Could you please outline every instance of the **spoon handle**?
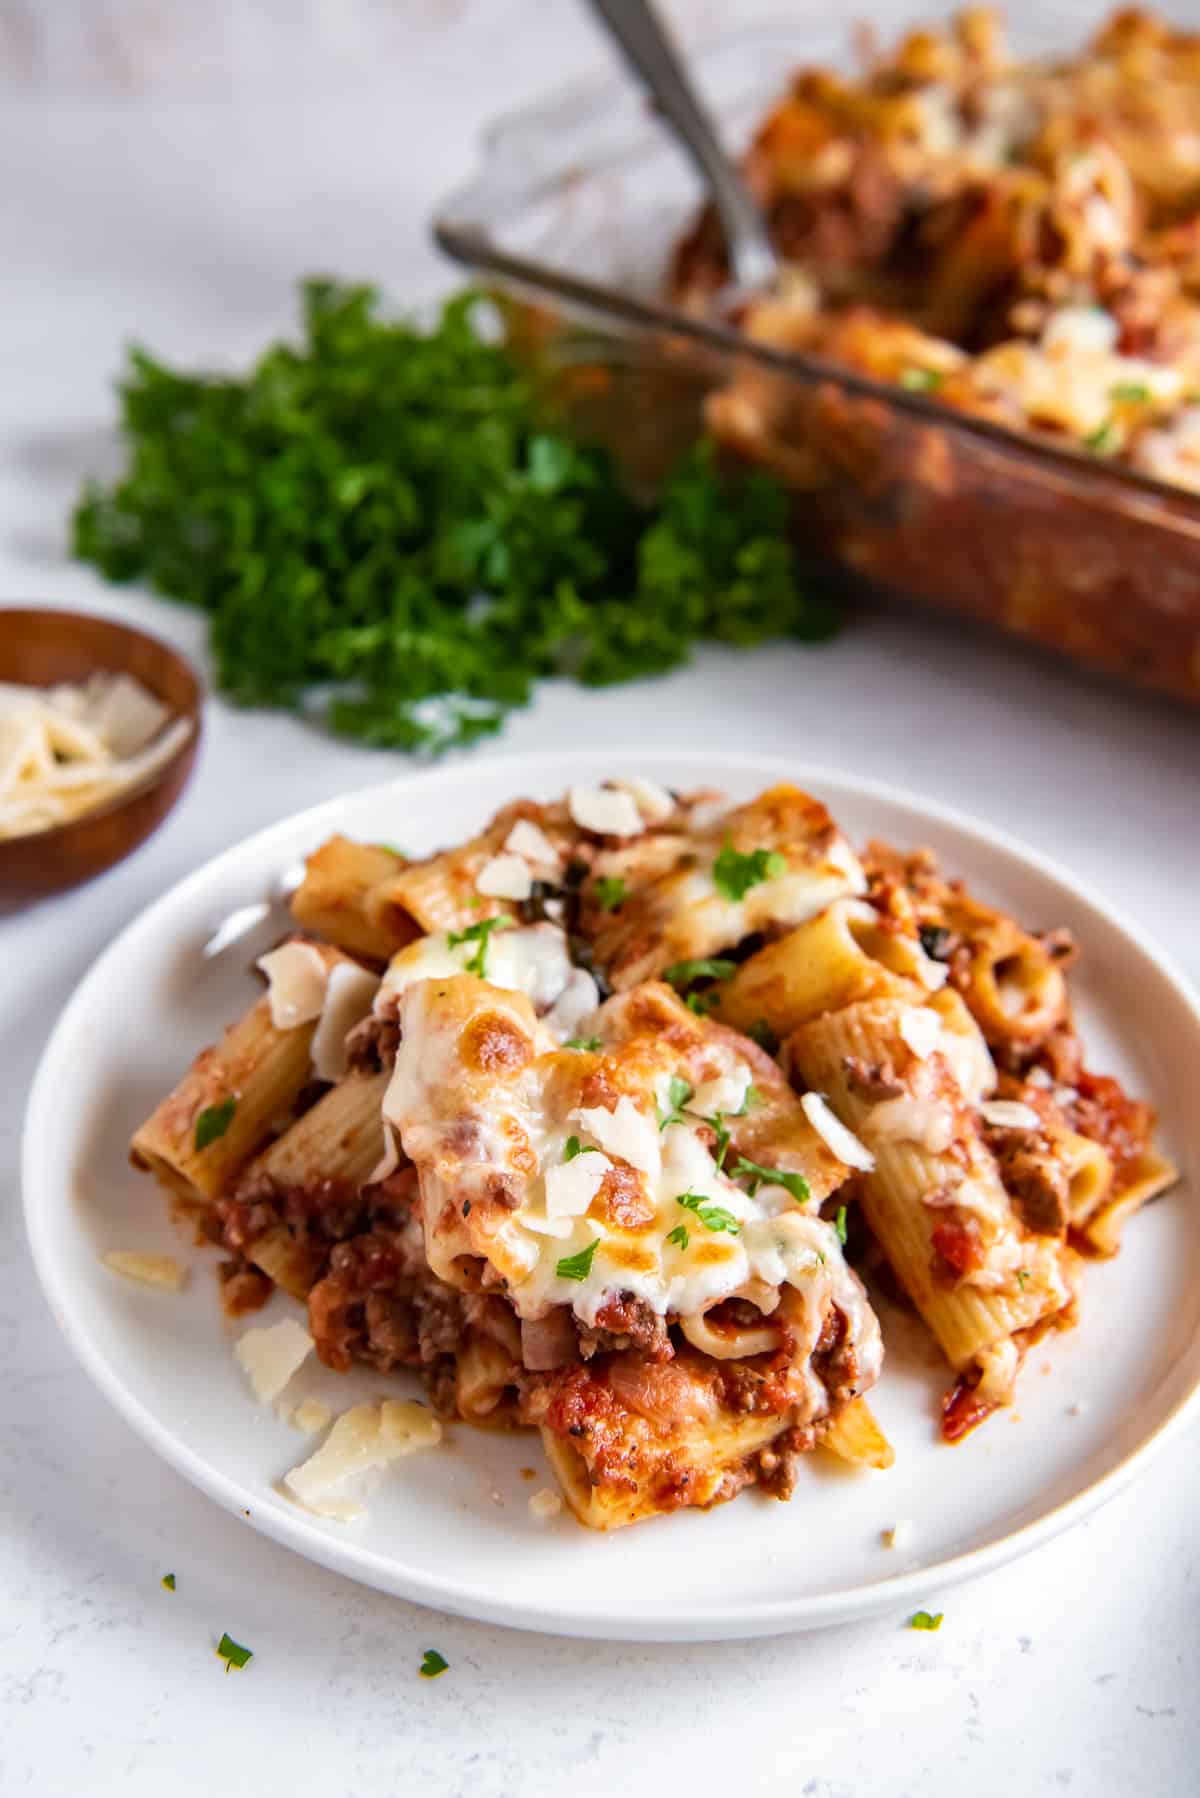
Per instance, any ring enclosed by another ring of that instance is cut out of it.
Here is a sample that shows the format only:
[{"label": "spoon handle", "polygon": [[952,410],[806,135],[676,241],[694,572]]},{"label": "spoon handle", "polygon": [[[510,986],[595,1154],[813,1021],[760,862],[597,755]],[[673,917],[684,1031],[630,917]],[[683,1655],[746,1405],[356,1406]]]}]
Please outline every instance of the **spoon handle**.
[{"label": "spoon handle", "polygon": [[771,284],[779,268],[760,209],[721,146],[711,119],[700,101],[671,42],[647,0],[589,0],[593,10],[608,29],[628,62],[698,169],[711,194],[724,229],[736,286],[753,289]]}]

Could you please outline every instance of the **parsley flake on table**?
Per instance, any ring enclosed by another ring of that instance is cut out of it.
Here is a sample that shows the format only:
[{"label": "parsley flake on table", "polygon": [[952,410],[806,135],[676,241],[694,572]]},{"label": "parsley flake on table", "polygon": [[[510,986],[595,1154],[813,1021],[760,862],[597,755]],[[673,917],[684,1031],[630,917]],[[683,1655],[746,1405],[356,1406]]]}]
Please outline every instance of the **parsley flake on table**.
[{"label": "parsley flake on table", "polygon": [[217,1103],[201,1110],[195,1119],[194,1144],[196,1151],[202,1151],[226,1134],[236,1112],[237,1102],[235,1097],[229,1096]]},{"label": "parsley flake on table", "polygon": [[714,884],[722,896],[732,901],[740,901],[754,887],[766,881],[782,877],[787,871],[787,858],[780,852],[760,848],[747,853],[739,853],[728,840],[715,860],[713,871]]},{"label": "parsley flake on table", "polygon": [[919,1610],[913,1614],[909,1620],[909,1627],[914,1630],[927,1631],[935,1631],[939,1629],[943,1621],[944,1613],[931,1613],[926,1610]]},{"label": "parsley flake on table", "polygon": [[174,1572],[168,1572],[162,1578],[160,1582],[163,1589],[173,1592],[176,1590],[176,1576]]},{"label": "parsley flake on table", "polygon": [[119,388],[126,466],[114,485],[88,484],[73,515],[73,552],[114,582],[136,581],[208,614],[216,686],[234,702],[315,714],[334,731],[372,745],[439,753],[496,731],[512,708],[527,704],[539,679],[565,675],[592,686],[661,674],[686,662],[693,645],[708,639],[744,647],[784,636],[815,643],[834,633],[836,611],[802,582],[789,532],[792,500],[778,481],[761,470],[727,481],[706,439],[671,470],[653,504],[632,498],[609,451],[575,441],[562,418],[563,372],[549,355],[535,368],[495,338],[496,308],[470,289],[452,298],[428,327],[385,317],[376,289],[314,278],[303,285],[300,340],[273,343],[244,375],[211,375],[177,370],[135,347]]},{"label": "parsley flake on table", "polygon": [[233,1668],[243,1669],[253,1657],[253,1651],[235,1642],[227,1633],[223,1633],[216,1650],[217,1655],[224,1661],[226,1674]]},{"label": "parsley flake on table", "polygon": [[425,1652],[418,1671],[421,1677],[429,1679],[436,1678],[449,1669],[449,1662],[436,1650],[430,1649]]}]

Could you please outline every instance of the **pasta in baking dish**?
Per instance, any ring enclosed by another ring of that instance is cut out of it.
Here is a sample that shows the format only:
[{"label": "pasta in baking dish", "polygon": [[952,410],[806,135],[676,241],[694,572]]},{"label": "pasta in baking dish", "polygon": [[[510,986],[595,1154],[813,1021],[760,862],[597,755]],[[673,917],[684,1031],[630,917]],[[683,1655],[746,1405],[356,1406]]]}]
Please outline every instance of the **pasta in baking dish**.
[{"label": "pasta in baking dish", "polygon": [[952,1443],[1009,1400],[1029,1345],[1073,1321],[1085,1259],[1116,1252],[1123,1222],[1175,1174],[1153,1143],[1154,1112],[1085,1066],[1066,984],[1074,947],[1063,931],[1030,931],[943,876],[932,857],[873,843],[856,852],[818,800],[782,783],[741,806],[632,779],[508,807],[471,842],[419,861],[336,836],[314,851],[291,904],[298,930],[257,963],[267,990],[194,1065],[133,1138],[132,1160],[198,1205],[206,1235],[224,1248],[224,1302],[231,1314],[256,1308],[277,1285],[305,1306],[316,1351],[330,1368],[420,1369],[438,1413],[490,1428],[537,1429],[569,1507],[583,1523],[603,1529],[729,1498],[749,1484],[786,1498],[806,1451],[885,1468],[893,1454],[866,1401],[883,1368],[882,1330],[863,1277],[884,1269],[925,1323],[949,1367],[940,1429]]}]

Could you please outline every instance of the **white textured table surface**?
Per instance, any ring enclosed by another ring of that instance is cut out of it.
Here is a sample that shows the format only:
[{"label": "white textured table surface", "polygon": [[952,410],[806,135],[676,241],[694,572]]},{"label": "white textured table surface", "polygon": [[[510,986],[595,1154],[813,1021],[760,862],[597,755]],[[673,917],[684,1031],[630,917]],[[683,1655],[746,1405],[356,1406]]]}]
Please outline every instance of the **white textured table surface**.
[{"label": "white textured table surface", "polygon": [[[440,1617],[364,1591],[302,1563],[226,1516],[161,1466],[105,1407],[70,1361],[35,1287],[18,1217],[17,1144],[27,1082],[58,1007],[96,952],[131,915],[205,857],[299,806],[393,773],[396,760],[327,743],[288,719],[211,705],[199,774],[165,830],[125,866],[83,890],[0,925],[0,1792],[159,1794],[291,1790],[328,1794],[646,1792],[696,1781],[835,1798],[1056,1793],[1159,1795],[1195,1792],[1200,1748],[1197,1434],[1193,1431],[1095,1520],[1015,1567],[949,1595],[938,1636],[908,1634],[901,1618],[760,1644],[635,1649],[528,1637]],[[416,298],[444,279],[424,241],[430,201],[465,171],[477,118],[596,58],[592,39],[569,7],[532,7],[491,0],[486,4],[412,6],[417,27],[391,80],[345,78],[297,96],[8,97],[0,121],[0,189],[5,299],[0,345],[0,598],[116,608],[199,654],[197,620],[161,604],[108,592],[63,556],[63,517],[81,473],[102,463],[120,345],[133,333],[175,358],[240,358],[289,321],[291,282],[313,267],[379,278]],[[553,687],[505,733],[513,749],[648,738],[786,751],[898,782],[1012,830],[1060,859],[1125,907],[1200,976],[1195,939],[1200,729],[1195,719],[1062,673],[1008,648],[916,622],[872,616],[820,653],[709,654],[672,680],[598,695]],[[248,1672],[226,1680],[211,1645],[224,1628],[256,1650]],[[433,1685],[415,1677],[423,1649],[443,1651],[453,1670]],[[174,1597],[158,1586],[168,1566],[179,1576]]]}]

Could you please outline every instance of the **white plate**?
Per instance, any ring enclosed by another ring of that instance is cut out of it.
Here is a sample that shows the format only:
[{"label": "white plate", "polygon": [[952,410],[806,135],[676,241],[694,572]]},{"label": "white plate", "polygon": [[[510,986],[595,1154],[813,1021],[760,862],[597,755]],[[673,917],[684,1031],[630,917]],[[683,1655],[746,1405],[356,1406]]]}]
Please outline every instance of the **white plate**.
[{"label": "white plate", "polygon": [[[855,1474],[813,1455],[789,1505],[748,1494],[709,1514],[690,1512],[602,1537],[563,1516],[544,1525],[529,1514],[529,1494],[551,1483],[536,1437],[509,1438],[456,1426],[441,1449],[399,1463],[374,1495],[365,1525],[314,1521],[277,1494],[273,1485],[306,1451],[306,1440],[250,1399],[229,1349],[237,1330],[220,1317],[212,1251],[197,1250],[172,1226],[156,1188],[127,1165],[128,1136],[199,1049],[242,1009],[251,990],[244,969],[266,942],[248,938],[207,962],[200,949],[224,915],[264,896],[285,868],[335,830],[424,852],[463,838],[514,795],[553,796],[567,783],[631,770],[675,786],[716,785],[741,798],[784,776],[818,793],[856,841],[875,833],[902,845],[929,844],[979,891],[1035,926],[1069,925],[1085,949],[1074,990],[1092,1065],[1114,1072],[1160,1106],[1165,1144],[1186,1169],[1200,1168],[1200,1114],[1192,1090],[1200,1056],[1200,1011],[1182,979],[1136,930],[1036,856],[960,818],[878,786],[767,759],[617,751],[478,762],[404,779],[322,806],[264,832],[205,866],[137,919],[97,962],[64,1012],[46,1051],[30,1099],[24,1144],[24,1198],[34,1258],[52,1309],[88,1373],[132,1427],[186,1478],[275,1539],[351,1578],[456,1613],[560,1633],[623,1639],[725,1638],[813,1627],[888,1609],[900,1618],[949,1583],[1000,1565],[1079,1520],[1133,1477],[1193,1407],[1200,1380],[1200,1220],[1186,1183],[1134,1221],[1119,1259],[1087,1268],[1080,1328],[1039,1346],[1023,1371],[1016,1405],[952,1449],[937,1440],[937,1402],[947,1377],[917,1326],[883,1306],[888,1356],[872,1402],[898,1452],[891,1472]],[[99,1257],[116,1247],[171,1251],[193,1266],[182,1298],[137,1287],[108,1272]],[[383,1389],[419,1392],[415,1379],[305,1372],[296,1384],[338,1405]],[[901,1518],[915,1522],[910,1552],[884,1549],[880,1531]],[[266,1318],[296,1309],[277,1294]]]}]

